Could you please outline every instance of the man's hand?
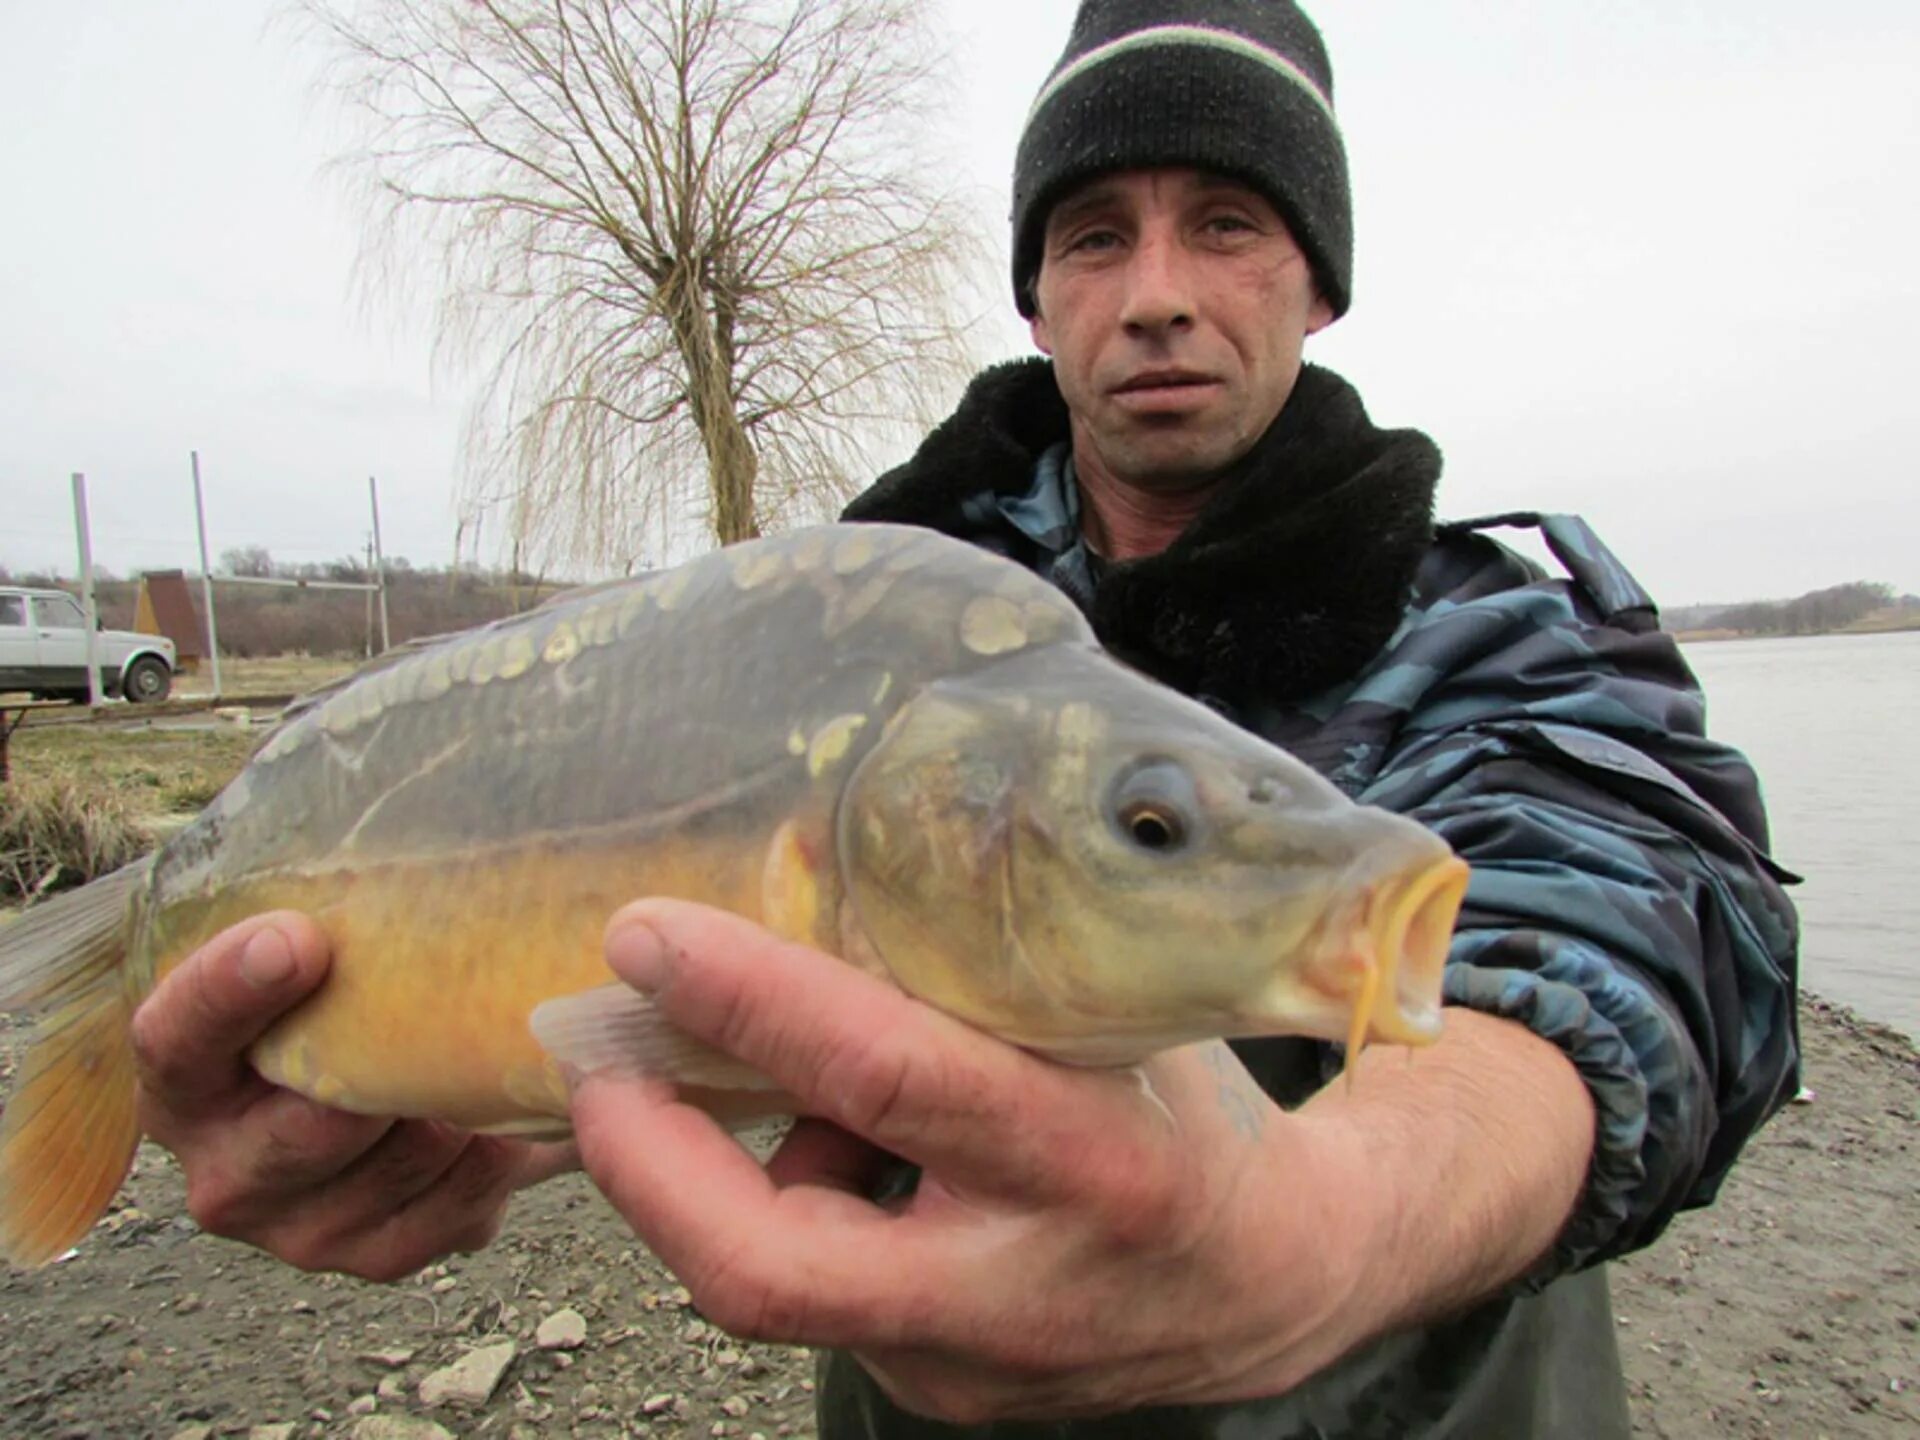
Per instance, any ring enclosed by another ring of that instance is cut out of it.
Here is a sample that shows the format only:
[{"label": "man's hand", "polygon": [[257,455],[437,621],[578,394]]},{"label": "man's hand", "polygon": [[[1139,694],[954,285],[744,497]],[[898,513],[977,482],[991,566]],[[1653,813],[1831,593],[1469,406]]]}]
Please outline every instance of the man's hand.
[{"label": "man's hand", "polygon": [[321,984],[330,963],[326,938],[313,922],[293,913],[256,917],[221,934],[170,973],[134,1015],[132,1033],[140,1075],[139,1117],[143,1132],[178,1155],[187,1176],[189,1209],[203,1229],[247,1242],[305,1270],[338,1270],[377,1280],[395,1280],[448,1253],[480,1249],[494,1237],[512,1191],[573,1165],[572,1146],[541,1146],[481,1137],[431,1122],[386,1120],[333,1110],[262,1079],[244,1059],[248,1048],[272,1023]]},{"label": "man's hand", "polygon": [[[724,913],[675,902],[647,902],[623,912],[609,929],[608,961],[680,1026],[770,1075],[820,1119],[800,1123],[764,1171],[710,1119],[662,1083],[605,1073],[577,1078],[573,1112],[584,1166],[637,1232],[682,1278],[709,1319],[740,1336],[849,1348],[904,1407],[968,1424],[996,1417],[1050,1418],[1283,1392],[1366,1340],[1484,1293],[1516,1275],[1550,1243],[1577,1195],[1591,1142],[1585,1089],[1561,1055],[1517,1027],[1473,1016],[1413,1064],[1370,1056],[1353,1087],[1290,1115],[1264,1097],[1224,1045],[1191,1046],[1124,1073],[1053,1066],[974,1031],[833,960]],[[1463,1066],[1477,1084],[1491,1054],[1495,1098],[1518,1094],[1520,1113],[1449,1122],[1449,1066]],[[924,1167],[916,1194],[884,1209],[864,1198],[883,1151]],[[1540,1160],[1526,1154],[1537,1130],[1550,1140]]]}]

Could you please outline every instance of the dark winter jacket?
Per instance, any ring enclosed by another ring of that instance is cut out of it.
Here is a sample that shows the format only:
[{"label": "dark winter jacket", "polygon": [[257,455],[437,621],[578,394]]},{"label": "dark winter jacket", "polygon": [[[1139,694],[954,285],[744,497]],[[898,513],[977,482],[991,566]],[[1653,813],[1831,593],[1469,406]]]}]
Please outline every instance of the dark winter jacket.
[{"label": "dark winter jacket", "polygon": [[[1356,799],[1413,816],[1446,837],[1473,869],[1445,980],[1448,1001],[1518,1020],[1564,1049],[1590,1087],[1599,1121],[1588,1185],[1573,1219],[1538,1272],[1457,1321],[1380,1341],[1282,1398],[1236,1405],[1151,1410],[1095,1421],[955,1430],[899,1413],[847,1356],[828,1357],[821,1393],[822,1436],[1295,1437],[1606,1437],[1627,1432],[1603,1261],[1651,1241],[1680,1208],[1709,1202],[1742,1144],[1796,1086],[1795,919],[1771,860],[1756,781],[1740,756],[1704,738],[1701,695],[1648,598],[1580,520],[1564,516],[1433,526],[1439,454],[1422,434],[1373,428],[1355,392],[1332,373],[1308,366],[1281,416],[1179,541],[1152,558],[1105,566],[1082,543],[1062,403],[1043,361],[988,370],[913,459],[853,502],[847,518],[924,524],[1005,554],[1051,578],[1080,604],[1111,651],[1297,754]],[[1339,1067],[1332,1046],[1266,1039],[1234,1047],[1268,1092],[1287,1105],[1305,1099]],[[1537,524],[1571,578],[1555,580],[1481,532],[1497,523]]]}]

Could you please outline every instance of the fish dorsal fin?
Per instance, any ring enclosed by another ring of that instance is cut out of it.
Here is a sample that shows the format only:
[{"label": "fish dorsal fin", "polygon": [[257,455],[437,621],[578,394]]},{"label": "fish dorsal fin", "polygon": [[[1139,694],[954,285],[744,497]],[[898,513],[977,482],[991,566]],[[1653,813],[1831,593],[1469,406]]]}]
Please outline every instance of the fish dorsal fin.
[{"label": "fish dorsal fin", "polygon": [[667,1020],[646,996],[623,984],[615,983],[542,1003],[533,1010],[529,1023],[535,1038],[558,1063],[583,1075],[606,1071],[624,1075],[643,1075],[715,1090],[771,1091],[778,1088],[772,1081],[731,1056],[687,1034]]}]

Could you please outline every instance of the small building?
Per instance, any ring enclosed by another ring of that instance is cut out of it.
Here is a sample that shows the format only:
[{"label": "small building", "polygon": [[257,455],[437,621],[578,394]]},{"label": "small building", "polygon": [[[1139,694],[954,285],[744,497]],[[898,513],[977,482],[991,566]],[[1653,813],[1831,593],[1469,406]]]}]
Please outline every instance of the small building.
[{"label": "small building", "polygon": [[175,643],[180,672],[196,673],[207,652],[204,626],[194,606],[191,592],[184,572],[177,570],[152,571],[142,574],[137,601],[134,629],[139,633],[163,635]]}]

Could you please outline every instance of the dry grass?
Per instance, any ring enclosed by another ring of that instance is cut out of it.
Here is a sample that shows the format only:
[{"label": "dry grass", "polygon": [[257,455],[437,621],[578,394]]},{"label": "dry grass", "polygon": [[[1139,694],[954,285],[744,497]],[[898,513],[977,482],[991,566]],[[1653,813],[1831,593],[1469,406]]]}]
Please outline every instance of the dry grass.
[{"label": "dry grass", "polygon": [[[226,657],[221,660],[221,686],[224,697],[243,698],[250,695],[299,695],[351,673],[363,662],[332,657],[292,654],[252,659]],[[202,661],[196,674],[176,678],[175,695],[184,698],[209,696],[212,692],[211,664]]]},{"label": "dry grass", "polygon": [[0,899],[15,902],[85,883],[117,869],[144,854],[154,844],[149,830],[137,819],[129,802],[109,787],[58,777],[34,780],[16,779],[0,789]]},{"label": "dry grass", "polygon": [[144,823],[155,824],[202,809],[241,768],[262,732],[221,727],[212,729],[156,729],[84,724],[45,724],[24,726],[10,742],[14,784],[45,784],[64,780],[89,795],[96,793],[127,809]]},{"label": "dry grass", "polygon": [[0,788],[0,905],[79,884],[110,871],[148,851],[162,835],[211,801],[244,763],[260,734],[226,728],[165,730],[85,724],[24,726],[11,740],[12,779]]}]

